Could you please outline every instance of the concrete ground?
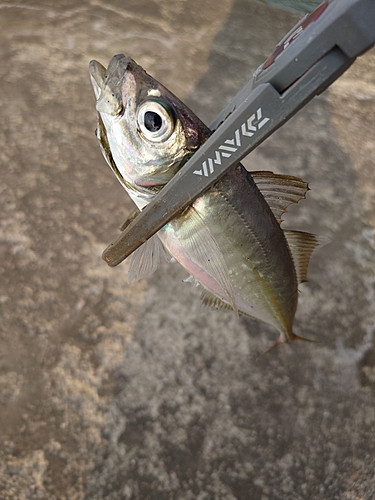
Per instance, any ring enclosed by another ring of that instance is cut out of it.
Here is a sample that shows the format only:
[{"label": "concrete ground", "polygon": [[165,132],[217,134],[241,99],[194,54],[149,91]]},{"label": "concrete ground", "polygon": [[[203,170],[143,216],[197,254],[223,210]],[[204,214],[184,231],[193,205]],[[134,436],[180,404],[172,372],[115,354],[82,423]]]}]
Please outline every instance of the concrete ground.
[{"label": "concrete ground", "polygon": [[96,125],[95,103],[88,76],[88,62],[94,58],[106,65],[112,56],[123,51],[182,98],[208,123],[245,82],[301,16],[250,0],[177,0],[81,0],[19,0],[0,3],[0,159],[1,163],[0,292],[0,499],[172,500],[288,500],[311,499],[370,500],[375,498],[375,203],[375,50],[360,58],[344,76],[262,145],[245,162],[248,169],[265,169],[300,176],[311,185],[307,200],[290,210],[284,226],[326,235],[333,241],[312,258],[309,283],[302,285],[294,331],[317,342],[283,346],[258,359],[278,334],[270,327],[220,311],[199,308],[200,290],[182,282],[186,275],[179,265],[165,263],[151,278],[129,286],[126,281],[127,263],[111,270],[101,259],[101,252],[118,233],[118,227],[133,206],[103,160],[93,133]]}]

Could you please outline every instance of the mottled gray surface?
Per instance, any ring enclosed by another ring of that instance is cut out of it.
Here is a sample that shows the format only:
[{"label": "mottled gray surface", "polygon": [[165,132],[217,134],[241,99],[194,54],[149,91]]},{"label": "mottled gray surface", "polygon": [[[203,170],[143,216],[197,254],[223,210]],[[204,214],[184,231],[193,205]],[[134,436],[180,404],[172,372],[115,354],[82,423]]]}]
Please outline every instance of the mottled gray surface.
[{"label": "mottled gray surface", "polygon": [[314,257],[310,270],[310,282],[301,286],[300,302],[294,331],[318,341],[314,344],[294,343],[257,358],[278,335],[272,328],[225,312],[199,308],[199,290],[181,282],[186,273],[176,264],[166,264],[150,279],[131,286],[126,285],[126,264],[111,270],[100,256],[133,206],[102,159],[93,133],[96,119],[87,66],[92,57],[106,64],[115,53],[126,52],[183,99],[208,123],[296,22],[299,16],[253,1],[84,0],[80,1],[27,0],[0,3],[0,100],[1,106],[0,151],[1,170],[0,287],[0,499],[248,500],[297,499],[371,500],[375,494],[375,349],[374,345],[375,311],[375,164],[375,51],[364,56],[331,89],[311,103],[247,159],[247,168],[264,169],[301,176],[311,187],[307,200],[291,210],[284,226],[316,232],[333,240]]}]

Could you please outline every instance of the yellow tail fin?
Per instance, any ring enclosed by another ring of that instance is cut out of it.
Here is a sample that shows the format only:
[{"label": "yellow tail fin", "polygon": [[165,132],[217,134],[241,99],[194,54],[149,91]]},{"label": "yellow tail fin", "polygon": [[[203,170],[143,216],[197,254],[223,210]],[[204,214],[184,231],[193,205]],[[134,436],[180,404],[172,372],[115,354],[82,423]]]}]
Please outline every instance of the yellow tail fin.
[{"label": "yellow tail fin", "polygon": [[301,341],[313,343],[317,343],[315,342],[317,341],[301,337],[293,333],[292,340],[292,342],[296,340]]},{"label": "yellow tail fin", "polygon": [[289,343],[293,342],[294,341],[300,341],[314,343],[317,341],[301,337],[293,333],[292,334],[292,341],[288,342],[283,339],[281,335],[279,337],[265,352],[260,355],[263,356],[268,353],[276,347],[282,344]]}]

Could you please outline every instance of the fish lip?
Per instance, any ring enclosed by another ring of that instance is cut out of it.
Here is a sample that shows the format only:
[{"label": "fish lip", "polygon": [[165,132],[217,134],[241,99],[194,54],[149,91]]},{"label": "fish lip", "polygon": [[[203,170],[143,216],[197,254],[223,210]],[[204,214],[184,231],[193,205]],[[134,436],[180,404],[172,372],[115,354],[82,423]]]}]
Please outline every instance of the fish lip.
[{"label": "fish lip", "polygon": [[96,108],[99,113],[105,113],[115,117],[122,113],[123,108],[122,95],[121,90],[123,79],[131,59],[123,54],[117,54],[110,60],[107,70],[98,62],[94,60],[90,62],[89,67],[91,82],[93,86],[95,95],[97,99]]},{"label": "fish lip", "polygon": [[96,98],[97,99],[99,98],[102,92],[104,85],[104,81],[106,72],[106,68],[102,64],[95,60],[91,60],[89,64],[89,68],[90,78]]},{"label": "fish lip", "polygon": [[119,80],[121,80],[125,71],[126,71],[127,67],[132,60],[129,56],[125,56],[124,54],[115,54],[111,59],[108,65],[106,76],[108,78],[115,76],[119,76]]}]

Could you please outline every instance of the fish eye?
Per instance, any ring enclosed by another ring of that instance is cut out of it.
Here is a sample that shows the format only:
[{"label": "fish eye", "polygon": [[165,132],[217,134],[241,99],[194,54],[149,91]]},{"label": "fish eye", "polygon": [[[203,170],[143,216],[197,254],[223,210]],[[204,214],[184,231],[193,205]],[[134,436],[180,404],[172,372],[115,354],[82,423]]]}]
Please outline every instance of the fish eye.
[{"label": "fish eye", "polygon": [[137,118],[139,129],[145,138],[152,142],[161,142],[169,138],[173,132],[174,128],[174,118],[170,109],[165,105],[153,100],[148,100],[141,103],[137,111]]}]

